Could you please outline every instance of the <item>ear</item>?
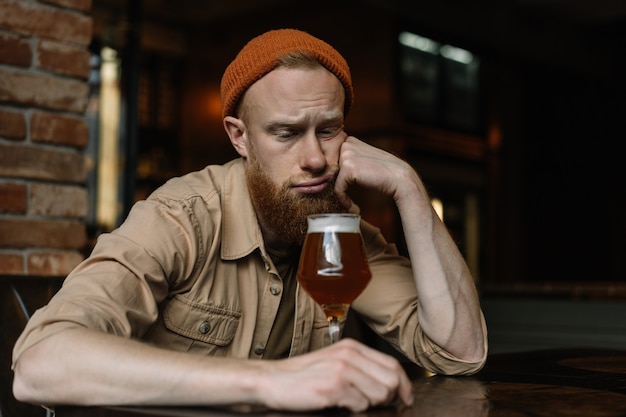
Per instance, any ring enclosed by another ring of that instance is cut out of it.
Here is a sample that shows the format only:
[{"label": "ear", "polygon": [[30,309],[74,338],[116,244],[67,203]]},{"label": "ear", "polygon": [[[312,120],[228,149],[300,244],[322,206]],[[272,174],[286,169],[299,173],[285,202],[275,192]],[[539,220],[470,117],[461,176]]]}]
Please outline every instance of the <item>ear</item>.
[{"label": "ear", "polygon": [[247,142],[246,127],[244,122],[240,119],[230,116],[226,116],[223,121],[224,127],[228,135],[233,146],[240,156],[246,158],[248,157]]}]

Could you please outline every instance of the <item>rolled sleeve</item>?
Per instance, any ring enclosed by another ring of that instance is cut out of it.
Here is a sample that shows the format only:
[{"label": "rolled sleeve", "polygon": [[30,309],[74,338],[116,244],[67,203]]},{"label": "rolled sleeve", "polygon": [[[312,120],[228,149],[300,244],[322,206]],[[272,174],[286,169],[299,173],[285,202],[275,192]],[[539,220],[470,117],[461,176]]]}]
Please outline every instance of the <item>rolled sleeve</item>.
[{"label": "rolled sleeve", "polygon": [[483,331],[483,356],[477,361],[468,361],[457,357],[446,351],[431,341],[420,331],[418,345],[421,346],[422,351],[419,357],[420,365],[431,372],[442,375],[473,375],[482,369],[486,363],[488,347],[487,340],[487,332],[486,323],[483,315],[481,312],[481,324]]},{"label": "rolled sleeve", "polygon": [[76,327],[85,327],[125,337],[137,337],[151,326],[157,318],[158,312],[155,294],[161,292],[155,279],[146,280],[145,275],[137,276],[126,268],[119,260],[103,259],[97,252],[109,246],[117,246],[120,251],[120,238],[109,235],[92,257],[85,261],[67,277],[62,287],[47,305],[36,311],[30,319],[14,347],[13,357],[14,363],[23,351],[52,335]]},{"label": "rolled sleeve", "polygon": [[200,257],[195,218],[189,214],[191,205],[189,201],[166,204],[162,201],[144,201],[135,205],[126,222],[114,232],[101,235],[90,257],[81,263],[65,280],[62,287],[48,304],[35,312],[15,344],[13,352],[13,365],[25,350],[49,336],[74,327],[85,327],[129,338],[141,338],[159,318],[159,303],[168,297],[171,283],[184,285],[182,277],[191,276]]}]

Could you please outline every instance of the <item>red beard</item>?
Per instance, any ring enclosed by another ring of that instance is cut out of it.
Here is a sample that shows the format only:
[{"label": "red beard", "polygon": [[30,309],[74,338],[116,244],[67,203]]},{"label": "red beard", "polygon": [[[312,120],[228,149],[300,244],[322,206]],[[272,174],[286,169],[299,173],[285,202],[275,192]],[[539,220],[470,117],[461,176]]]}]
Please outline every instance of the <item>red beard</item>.
[{"label": "red beard", "polygon": [[269,228],[287,243],[302,245],[307,229],[307,216],[311,214],[338,212],[346,212],[345,208],[340,204],[334,192],[334,183],[324,191],[314,195],[305,195],[294,193],[291,189],[289,180],[279,187],[275,185],[258,164],[254,158],[249,158],[249,166],[246,172],[246,177],[250,195],[258,216],[263,222],[265,226]]}]

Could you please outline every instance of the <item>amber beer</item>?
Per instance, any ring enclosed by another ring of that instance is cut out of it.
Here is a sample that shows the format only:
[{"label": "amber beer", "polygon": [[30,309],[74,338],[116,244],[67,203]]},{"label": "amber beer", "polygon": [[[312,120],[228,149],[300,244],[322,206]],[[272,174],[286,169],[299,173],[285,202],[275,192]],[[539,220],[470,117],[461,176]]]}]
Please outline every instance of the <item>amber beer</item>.
[{"label": "amber beer", "polygon": [[359,226],[360,216],[344,214],[330,218],[326,215],[310,216],[308,226],[308,230],[302,250],[297,277],[301,285],[316,302],[321,305],[328,317],[341,318],[347,311],[352,302],[364,289],[370,281],[371,276],[361,237]]}]

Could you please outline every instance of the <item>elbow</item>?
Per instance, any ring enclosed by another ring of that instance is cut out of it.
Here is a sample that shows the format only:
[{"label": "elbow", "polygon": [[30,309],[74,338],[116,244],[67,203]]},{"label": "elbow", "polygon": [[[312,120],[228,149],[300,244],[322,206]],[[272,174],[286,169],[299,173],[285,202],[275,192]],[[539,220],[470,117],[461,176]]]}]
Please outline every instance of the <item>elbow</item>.
[{"label": "elbow", "polygon": [[438,363],[433,371],[436,374],[448,376],[472,376],[479,372],[486,365],[486,354],[481,357],[468,359],[466,358],[457,358],[447,362]]},{"label": "elbow", "polygon": [[23,363],[25,361],[19,360],[14,367],[14,373],[12,389],[14,397],[19,401],[27,403],[37,403],[37,397],[34,393],[34,384],[31,377],[29,377],[29,372],[26,371],[27,365]]},{"label": "elbow", "polygon": [[486,340],[483,343],[477,344],[475,349],[470,352],[466,352],[466,354],[461,357],[463,362],[464,366],[460,367],[458,372],[455,374],[468,376],[469,375],[474,375],[482,369],[486,363],[487,358],[488,348]]},{"label": "elbow", "polygon": [[42,379],[45,374],[45,364],[39,362],[43,359],[31,350],[36,350],[34,346],[24,352],[16,361],[14,367],[13,383],[12,388],[14,397],[19,401],[34,404],[47,404],[45,392],[45,384],[42,383]]},{"label": "elbow", "polygon": [[458,353],[457,357],[461,363],[462,363],[466,366],[461,368],[459,374],[464,375],[473,375],[482,369],[486,363],[488,351],[488,344],[486,336],[483,333],[482,337],[477,337],[474,341],[474,343],[469,343],[466,345],[466,349]]},{"label": "elbow", "polygon": [[481,364],[481,368],[486,361],[487,353],[488,352],[487,341],[482,339],[475,342],[473,349],[468,349],[462,357],[464,359],[468,362],[473,363]]}]

